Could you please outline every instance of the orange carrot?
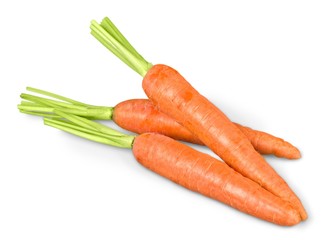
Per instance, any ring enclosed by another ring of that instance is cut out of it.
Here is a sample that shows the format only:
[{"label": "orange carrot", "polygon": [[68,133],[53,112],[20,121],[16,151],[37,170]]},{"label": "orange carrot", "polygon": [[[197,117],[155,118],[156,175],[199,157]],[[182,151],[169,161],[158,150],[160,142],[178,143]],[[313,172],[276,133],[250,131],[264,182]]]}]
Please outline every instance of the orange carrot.
[{"label": "orange carrot", "polygon": [[[127,130],[138,133],[153,132],[159,133],[170,137],[174,139],[193,143],[203,145],[202,141],[197,138],[188,130],[167,115],[159,111],[155,107],[148,99],[132,99],[130,100],[124,101],[116,105],[113,110],[113,119],[117,125]],[[300,153],[298,149],[289,143],[280,138],[274,136],[264,132],[255,130],[241,125],[237,123],[234,123],[246,136],[257,151],[262,154],[273,154],[280,157],[291,159],[296,159],[300,158]]]},{"label": "orange carrot", "polygon": [[188,129],[219,156],[229,165],[238,172],[263,186],[264,188],[282,198],[291,202],[296,206],[301,215],[302,219],[306,219],[307,215],[305,210],[300,201],[287,184],[253,147],[242,131],[235,126],[227,117],[224,113],[198,92],[175,70],[165,65],[154,65],[147,73],[143,80],[143,89],[160,111],[167,114]]},{"label": "orange carrot", "polygon": [[224,203],[241,211],[259,218],[276,224],[288,226],[298,224],[301,220],[299,214],[290,203],[278,197],[261,187],[260,185],[236,172],[225,164],[212,157],[168,137],[154,133],[146,133],[135,137],[123,134],[116,131],[101,124],[76,116],[64,113],[59,111],[54,112],[65,119],[60,120],[45,118],[45,124],[97,142],[119,147],[132,148],[134,155],[138,162],[147,168],[176,183],[184,187]]},{"label": "orange carrot", "polygon": [[130,67],[144,77],[142,85],[144,90],[148,97],[159,110],[171,117],[185,127],[226,162],[230,166],[238,172],[258,183],[269,191],[293,204],[299,212],[303,220],[307,218],[306,212],[300,200],[287,184],[254,148],[246,137],[244,133],[231,122],[226,115],[192,87],[177,71],[166,65],[161,64],[153,65],[148,62],[137,52],[109,19],[105,18],[100,25],[95,21],[91,21],[91,33],[106,47]]},{"label": "orange carrot", "polygon": [[[116,124],[125,129],[137,133],[153,132],[162,134],[170,137],[174,139],[203,145],[203,143],[188,130],[167,115],[158,111],[154,105],[147,99],[133,99],[121,102],[114,107],[94,106],[79,102],[53,93],[38,89],[28,87],[27,90],[57,99],[62,101],[53,100],[39,97],[28,94],[22,94],[21,97],[26,100],[34,102],[35,104],[23,102],[19,107],[22,111],[30,111],[41,113],[52,112],[50,107],[55,106],[65,112],[94,119],[109,120],[113,120]],[[241,126],[240,124],[234,123],[247,137],[257,151],[263,154],[274,154],[277,156],[292,159],[300,158],[300,153],[298,149],[282,139],[278,138],[266,133]],[[45,107],[40,107],[41,103]]]},{"label": "orange carrot", "polygon": [[139,136],[135,139],[133,147],[133,152],[136,158],[142,165],[182,186],[199,193],[227,204],[239,210],[262,219],[281,225],[293,225],[298,223],[302,220],[299,214],[290,203],[274,195],[263,188],[258,184],[236,172],[225,164],[212,157],[162,135],[146,133]]}]

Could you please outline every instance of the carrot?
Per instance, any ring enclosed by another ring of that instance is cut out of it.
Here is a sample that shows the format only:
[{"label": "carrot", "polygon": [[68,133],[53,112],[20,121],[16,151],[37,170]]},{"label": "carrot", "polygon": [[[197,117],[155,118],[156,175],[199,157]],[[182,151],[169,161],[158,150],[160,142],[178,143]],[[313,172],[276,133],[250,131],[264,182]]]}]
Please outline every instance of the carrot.
[{"label": "carrot", "polygon": [[171,117],[189,130],[207,146],[227,163],[231,167],[243,175],[253,180],[269,191],[293,204],[298,210],[303,220],[307,218],[306,212],[300,200],[283,179],[277,173],[253,147],[242,131],[233,124],[223,112],[198,92],[174,69],[166,65],[161,64],[153,65],[147,61],[137,52],[109,19],[105,18],[99,25],[94,19],[91,23],[91,34],[119,58],[143,77],[142,85],[145,92],[148,97],[159,110]]},{"label": "carrot", "polygon": [[299,214],[290,203],[278,197],[261,187],[256,183],[233,170],[224,163],[208,155],[195,150],[190,147],[168,137],[154,133],[147,133],[136,136],[126,135],[98,123],[73,115],[57,111],[54,112],[64,119],[59,120],[47,118],[43,119],[45,124],[97,142],[124,148],[132,148],[133,153],[138,162],[145,167],[174,182],[188,189],[224,203],[243,212],[267,221],[280,225],[290,226],[297,224],[301,221]]},{"label": "carrot", "polygon": [[[125,129],[136,133],[155,132],[168,136],[175,139],[202,145],[204,145],[201,140],[200,140],[187,129],[167,115],[159,111],[155,107],[148,99],[134,99],[130,100],[124,101],[115,106],[113,110],[113,119],[117,125]],[[273,154],[279,157],[291,159],[296,159],[300,158],[300,151],[290,143],[267,133],[249,128],[236,123],[234,123],[246,136],[257,151],[262,154]]]},{"label": "carrot", "polygon": [[[133,99],[121,102],[114,107],[104,107],[85,104],[62,96],[38,89],[28,87],[27,90],[55,98],[63,101],[57,101],[25,94],[20,95],[23,99],[33,101],[48,107],[42,107],[37,105],[23,103],[18,107],[23,111],[46,112],[51,112],[51,105],[65,112],[94,119],[108,120],[112,120],[119,126],[127,130],[137,133],[156,132],[168,136],[174,139],[203,145],[203,143],[188,130],[173,119],[157,110],[153,104],[148,99]],[[256,150],[263,154],[274,154],[277,156],[292,159],[296,159],[300,157],[300,153],[297,148],[282,139],[260,131],[254,130],[236,123],[234,123],[247,137]]]}]

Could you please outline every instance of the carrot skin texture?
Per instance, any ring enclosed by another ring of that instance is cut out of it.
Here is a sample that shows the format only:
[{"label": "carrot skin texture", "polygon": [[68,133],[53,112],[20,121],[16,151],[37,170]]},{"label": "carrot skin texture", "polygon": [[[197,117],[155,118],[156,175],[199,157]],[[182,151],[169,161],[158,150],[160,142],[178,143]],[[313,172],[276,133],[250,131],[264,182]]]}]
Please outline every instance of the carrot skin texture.
[{"label": "carrot skin texture", "polygon": [[241,211],[259,218],[280,225],[290,226],[299,223],[301,219],[298,212],[293,207],[290,203],[280,198],[269,192],[256,183],[236,172],[224,163],[214,158],[207,154],[202,153],[170,138],[159,134],[151,133],[144,133],[135,138],[133,146],[133,153],[140,164],[166,178],[186,188],[222,202]]},{"label": "carrot skin texture", "polygon": [[282,139],[261,131],[251,129],[251,128],[243,126],[237,123],[234,123],[246,136],[251,142],[251,143],[256,150],[262,154],[272,154],[278,157],[281,157],[289,159],[298,159],[301,157],[301,153],[298,149],[288,142]]},{"label": "carrot skin texture", "polygon": [[130,100],[124,101],[118,104],[114,107],[113,116],[113,121],[122,128],[139,134],[150,132],[159,133],[177,140],[185,141],[201,145],[204,144],[188,130],[173,119],[157,110],[153,104],[147,99],[132,99]]},{"label": "carrot skin texture", "polygon": [[238,127],[234,125],[221,110],[220,110],[207,99],[201,95],[174,69],[165,65],[159,64],[153,66],[147,73],[144,78],[142,84],[144,90],[148,97],[159,110],[171,117],[189,130],[214,152],[236,171],[258,183],[263,187],[274,194],[288,201],[294,205],[300,213],[303,220],[307,218],[306,212],[300,200],[290,188],[287,184],[254,148],[250,142]]},{"label": "carrot skin texture", "polygon": [[[121,102],[114,107],[113,120],[116,124],[125,129],[139,134],[149,132],[159,133],[170,137],[174,139],[193,143],[201,145],[204,145],[197,137],[184,127],[166,114],[162,113],[147,99],[132,99]],[[247,137],[251,142],[251,143],[258,152],[262,154],[273,154],[279,157],[282,157],[290,159],[296,159],[300,157],[300,153],[298,149],[289,143],[280,138],[271,135],[264,132],[259,131],[234,123]]]}]

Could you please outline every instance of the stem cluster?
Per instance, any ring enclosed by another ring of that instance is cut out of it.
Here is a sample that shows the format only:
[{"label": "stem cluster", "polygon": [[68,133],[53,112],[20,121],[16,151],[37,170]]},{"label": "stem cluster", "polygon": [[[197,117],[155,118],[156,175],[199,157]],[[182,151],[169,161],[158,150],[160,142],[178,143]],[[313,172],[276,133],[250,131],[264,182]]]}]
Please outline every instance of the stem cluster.
[{"label": "stem cluster", "polygon": [[33,115],[43,116],[45,125],[51,126],[78,136],[94,141],[113,146],[124,148],[132,148],[133,143],[135,136],[124,134],[104,125],[83,117],[97,118],[101,116],[101,119],[111,119],[113,108],[93,106],[80,102],[55,94],[38,89],[28,87],[27,90],[55,98],[61,100],[61,101],[40,97],[28,94],[21,94],[21,96],[24,100],[18,106],[21,112]]},{"label": "stem cluster", "polygon": [[91,30],[91,34],[101,43],[115,55],[136,72],[140,74],[143,78],[147,72],[152,66],[152,64],[146,61],[135,49],[122,34],[109,18],[105,17],[99,25],[95,20],[92,20],[90,26]]}]

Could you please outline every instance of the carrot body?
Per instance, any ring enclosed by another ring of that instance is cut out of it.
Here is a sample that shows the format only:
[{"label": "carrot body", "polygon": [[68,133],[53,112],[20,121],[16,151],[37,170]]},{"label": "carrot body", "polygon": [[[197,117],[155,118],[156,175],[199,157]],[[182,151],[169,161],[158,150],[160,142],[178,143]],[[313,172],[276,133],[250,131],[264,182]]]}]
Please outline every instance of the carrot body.
[{"label": "carrot body", "polygon": [[149,69],[143,80],[143,89],[149,98],[160,111],[170,116],[189,130],[220,157],[230,166],[238,172],[258,183],[263,187],[274,194],[292,203],[299,211],[303,220],[307,218],[305,210],[298,198],[288,185],[253,147],[242,131],[231,122],[224,113],[203,96],[198,93],[177,71],[172,68],[165,65],[155,65]]},{"label": "carrot body", "polygon": [[[159,133],[170,137],[174,139],[204,145],[198,138],[187,129],[167,115],[157,110],[157,108],[147,99],[130,99],[132,100],[127,100],[120,103],[115,106],[113,114],[113,119],[117,125],[127,130],[141,134],[141,133],[152,132]],[[280,138],[271,135],[264,132],[259,131],[234,123],[246,136],[250,141],[253,146],[259,153],[266,154],[273,154],[279,157],[282,157],[290,159],[296,159],[300,157],[300,153],[298,149],[289,143]]]},{"label": "carrot body", "polygon": [[133,146],[133,152],[137,160],[144,166],[170,180],[191,190],[222,202],[244,212],[262,219],[281,225],[294,225],[301,221],[299,214],[290,203],[280,198],[269,192],[256,183],[236,172],[225,164],[210,156],[195,150],[185,145],[163,135],[151,133],[146,133],[136,137]]}]

